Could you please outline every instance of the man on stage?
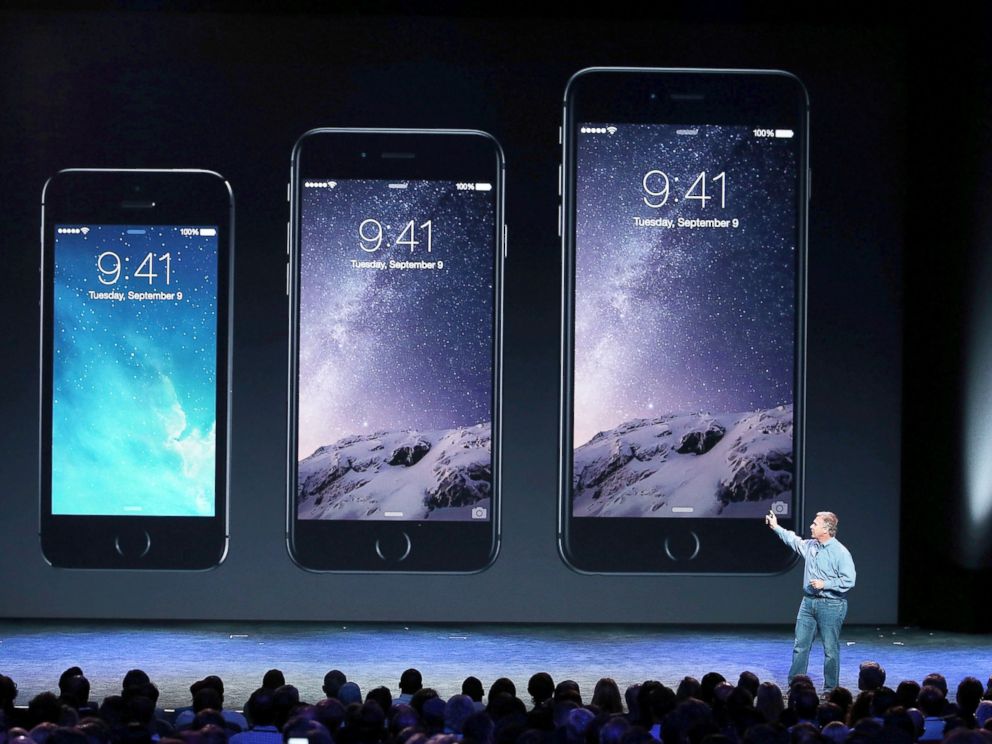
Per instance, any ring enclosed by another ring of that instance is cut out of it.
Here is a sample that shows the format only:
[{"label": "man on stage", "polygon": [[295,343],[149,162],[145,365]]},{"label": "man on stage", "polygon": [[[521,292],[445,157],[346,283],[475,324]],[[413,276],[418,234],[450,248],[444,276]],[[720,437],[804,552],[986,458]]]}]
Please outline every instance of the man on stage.
[{"label": "man on stage", "polygon": [[810,649],[818,630],[824,647],[824,691],[829,691],[839,686],[839,635],[847,610],[846,593],[855,585],[856,575],[855,567],[850,551],[835,538],[839,518],[832,512],[818,512],[811,526],[811,539],[803,539],[794,533],[779,526],[775,514],[771,511],[764,520],[783,542],[805,559],[804,594],[797,617],[792,663],[789,673],[790,682],[797,675],[807,673]]}]

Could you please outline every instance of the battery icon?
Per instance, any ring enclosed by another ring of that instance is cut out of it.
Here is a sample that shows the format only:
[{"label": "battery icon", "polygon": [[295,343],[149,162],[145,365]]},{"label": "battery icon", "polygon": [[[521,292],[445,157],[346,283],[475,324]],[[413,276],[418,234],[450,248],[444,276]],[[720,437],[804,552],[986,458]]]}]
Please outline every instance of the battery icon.
[{"label": "battery icon", "polygon": [[215,228],[200,228],[200,236],[216,236],[217,232]]},{"label": "battery icon", "polygon": [[475,183],[475,191],[492,191],[492,184],[488,183]]},{"label": "battery icon", "polygon": [[790,129],[775,129],[775,138],[792,138],[794,135],[794,131]]}]

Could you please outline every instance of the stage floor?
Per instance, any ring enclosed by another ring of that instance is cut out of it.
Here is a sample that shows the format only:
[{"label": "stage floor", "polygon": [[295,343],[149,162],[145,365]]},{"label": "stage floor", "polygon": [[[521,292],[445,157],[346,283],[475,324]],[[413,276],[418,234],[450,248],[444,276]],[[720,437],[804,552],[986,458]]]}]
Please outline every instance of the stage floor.
[{"label": "stage floor", "polygon": [[[434,688],[445,698],[460,691],[461,681],[470,674],[480,678],[486,688],[500,675],[515,682],[518,696],[526,700],[526,682],[534,672],[548,671],[556,682],[569,678],[578,682],[585,701],[590,699],[597,679],[612,676],[621,687],[653,678],[673,687],[683,676],[718,671],[733,683],[744,669],[784,687],[791,658],[792,627],[719,627],[467,625],[228,623],[125,623],[0,621],[0,672],[14,678],[19,688],[17,705],[25,705],[38,692],[57,689],[58,675],[69,666],[80,665],[91,683],[93,699],[119,693],[123,673],[134,667],[145,669],[160,689],[160,706],[170,708],[190,704],[189,684],[209,674],[219,675],[225,683],[226,706],[241,708],[268,668],[279,668],[307,701],[320,699],[323,674],[334,667],[341,670],[365,692],[382,684],[396,694],[400,673],[409,666],[422,670],[425,686]],[[962,677],[973,675],[985,682],[992,670],[992,636],[957,634],[913,628],[845,626],[842,642],[841,685],[856,690],[858,663],[869,659],[882,663],[892,687],[905,678],[919,681],[928,673],[937,671],[947,676],[951,695]],[[822,650],[817,643],[811,656],[810,674],[819,687],[822,683]]]}]

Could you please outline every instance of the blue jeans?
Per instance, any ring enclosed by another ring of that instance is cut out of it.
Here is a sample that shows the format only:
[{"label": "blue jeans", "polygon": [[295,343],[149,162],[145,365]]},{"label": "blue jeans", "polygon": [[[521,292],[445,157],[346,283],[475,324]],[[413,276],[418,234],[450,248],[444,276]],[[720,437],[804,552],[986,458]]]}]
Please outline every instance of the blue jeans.
[{"label": "blue jeans", "polygon": [[840,631],[847,612],[847,599],[812,598],[807,596],[803,598],[797,617],[792,662],[789,674],[789,680],[799,674],[807,674],[809,656],[813,641],[818,631],[822,640],[824,651],[824,689],[831,690],[839,686],[839,669],[840,665],[839,642]]}]

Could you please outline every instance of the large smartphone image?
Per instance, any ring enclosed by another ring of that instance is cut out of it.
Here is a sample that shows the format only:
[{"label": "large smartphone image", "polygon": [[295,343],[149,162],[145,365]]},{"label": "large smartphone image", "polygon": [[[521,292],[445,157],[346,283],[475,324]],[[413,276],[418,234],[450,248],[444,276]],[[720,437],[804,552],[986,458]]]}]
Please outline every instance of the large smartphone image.
[{"label": "large smartphone image", "polygon": [[40,536],[44,556],[54,567],[201,570],[217,566],[226,555],[228,542],[228,472],[233,254],[233,196],[229,184],[215,172],[192,170],[63,170],[47,181],[42,194],[40,465]]},{"label": "large smartphone image", "polygon": [[563,330],[559,512],[559,548],[567,564],[580,571],[618,573],[774,573],[789,567],[794,557],[769,535],[762,516],[771,510],[786,527],[802,526],[803,391],[806,221],[808,189],[808,98],[800,81],[786,72],[597,68],[580,71],[568,84],[564,104],[562,193],[563,281]]},{"label": "large smartphone image", "polygon": [[303,568],[326,571],[474,572],[486,568],[495,558],[499,544],[501,298],[504,251],[503,158],[498,142],[482,132],[320,129],[306,133],[293,148],[288,280],[290,319],[288,478],[288,546],[293,559]]}]

